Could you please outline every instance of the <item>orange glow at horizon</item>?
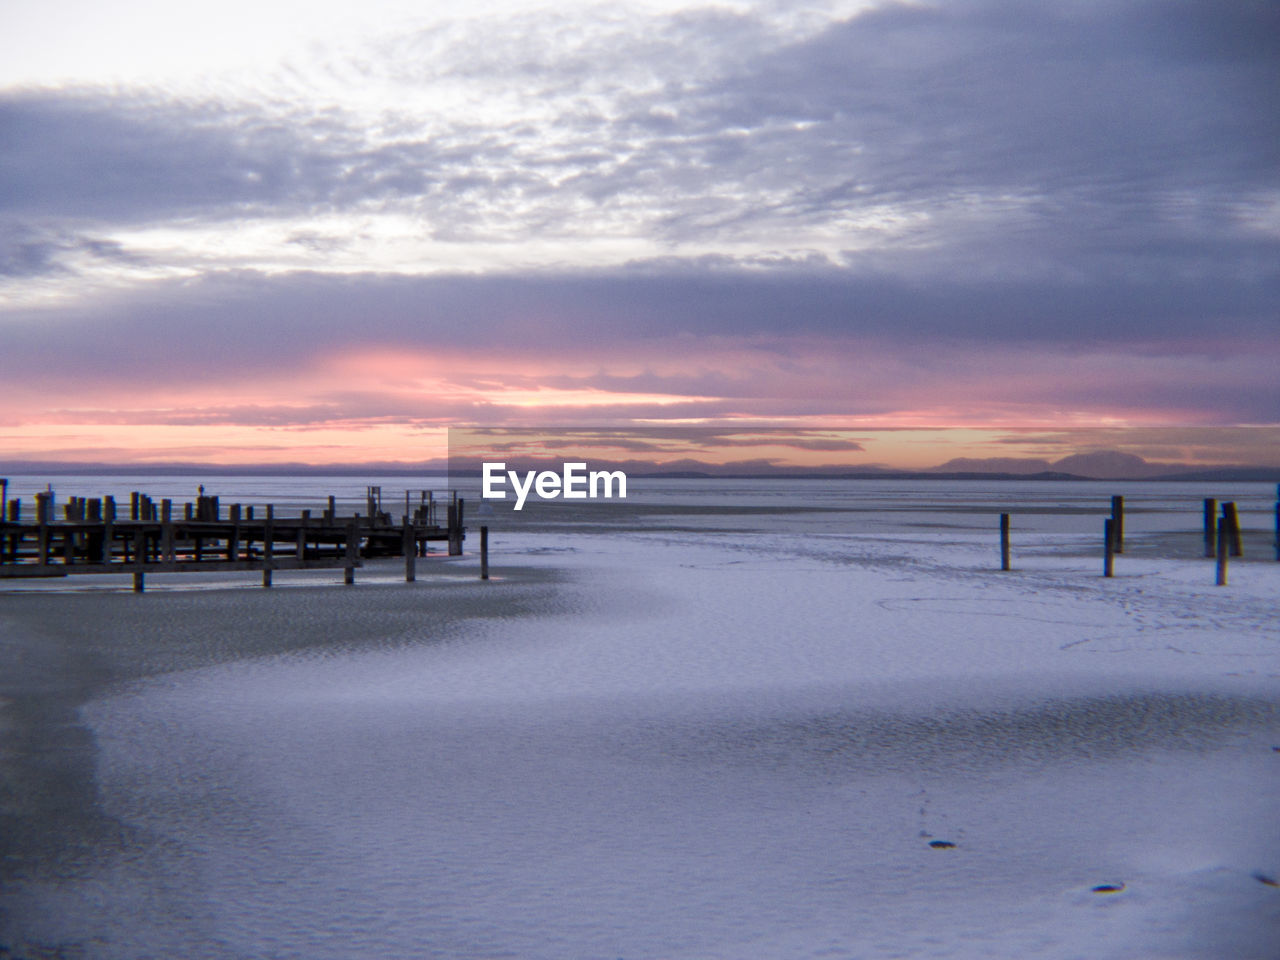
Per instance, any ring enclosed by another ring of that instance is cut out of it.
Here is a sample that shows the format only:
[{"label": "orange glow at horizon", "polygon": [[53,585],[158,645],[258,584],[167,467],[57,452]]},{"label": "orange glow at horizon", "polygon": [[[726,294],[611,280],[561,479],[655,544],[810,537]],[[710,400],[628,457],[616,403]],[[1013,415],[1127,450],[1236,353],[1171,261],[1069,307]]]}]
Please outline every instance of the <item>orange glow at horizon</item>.
[{"label": "orange glow at horizon", "polygon": [[[977,375],[901,392],[882,412],[812,412],[812,406],[845,406],[825,398],[848,384],[849,347],[818,340],[792,341],[785,353],[771,340],[718,338],[689,343],[678,339],[645,345],[637,354],[621,359],[597,357],[585,346],[567,358],[395,349],[383,346],[329,352],[269,379],[255,373],[200,382],[75,384],[76,389],[38,390],[15,384],[0,411],[0,459],[81,462],[188,462],[239,464],[443,461],[447,453],[446,428],[453,425],[568,426],[577,425],[701,426],[837,432],[869,438],[862,451],[805,450],[767,438],[760,443],[677,455],[712,462],[767,459],[798,467],[884,465],[911,469],[932,467],[956,457],[1038,457],[1052,460],[1076,451],[1063,441],[1006,442],[1010,433],[1097,435],[1091,446],[1129,444],[1146,431],[1203,429],[1191,410],[1072,409],[1045,402],[1021,402],[974,393],[964,404],[945,403]],[[913,369],[899,356],[862,360],[866,375],[853,386],[872,396]],[[1207,462],[1240,462],[1249,445],[1244,434],[1233,445],[1196,439],[1182,445]],[[66,407],[49,409],[49,396],[68,397]],[[1167,440],[1146,450],[1178,449],[1177,441]]]}]

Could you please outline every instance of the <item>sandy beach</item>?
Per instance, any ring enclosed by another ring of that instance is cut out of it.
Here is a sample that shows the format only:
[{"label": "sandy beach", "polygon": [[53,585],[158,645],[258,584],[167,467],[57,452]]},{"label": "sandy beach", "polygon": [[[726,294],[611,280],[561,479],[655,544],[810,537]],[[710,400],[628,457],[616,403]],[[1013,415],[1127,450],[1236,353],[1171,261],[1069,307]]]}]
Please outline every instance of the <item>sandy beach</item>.
[{"label": "sandy beach", "polygon": [[1203,562],[1171,556],[1174,533],[1138,534],[1116,580],[1103,581],[1086,550],[1056,531],[1024,535],[1013,573],[995,571],[986,518],[956,511],[870,536],[852,513],[809,511],[781,530],[759,513],[697,506],[666,512],[650,507],[585,527],[501,526],[494,535],[496,581],[478,582],[473,557],[441,562],[409,586],[374,564],[348,589],[317,573],[266,591],[244,584],[157,581],[142,597],[102,584],[9,590],[3,597],[3,881],[0,957],[394,958],[1273,957],[1279,918],[1280,659],[1275,617],[1280,564],[1239,563],[1230,588],[1214,592]]}]

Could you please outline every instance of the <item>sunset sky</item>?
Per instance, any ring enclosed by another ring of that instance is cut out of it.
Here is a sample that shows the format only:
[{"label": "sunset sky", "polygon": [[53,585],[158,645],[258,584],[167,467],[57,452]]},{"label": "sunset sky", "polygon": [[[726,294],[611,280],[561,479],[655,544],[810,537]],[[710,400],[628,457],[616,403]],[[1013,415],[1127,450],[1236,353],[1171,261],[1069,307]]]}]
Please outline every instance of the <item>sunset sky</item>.
[{"label": "sunset sky", "polygon": [[[1270,0],[869,3],[858,0],[751,2],[241,2],[21,0],[0,12],[0,461],[413,462],[443,457],[446,425],[736,424],[814,431],[965,428],[922,459],[992,454],[1002,436],[1074,437],[1027,455],[1116,447],[1166,459],[1280,464],[1274,429],[1280,418],[1280,6]],[[864,462],[903,460],[872,444]]]}]

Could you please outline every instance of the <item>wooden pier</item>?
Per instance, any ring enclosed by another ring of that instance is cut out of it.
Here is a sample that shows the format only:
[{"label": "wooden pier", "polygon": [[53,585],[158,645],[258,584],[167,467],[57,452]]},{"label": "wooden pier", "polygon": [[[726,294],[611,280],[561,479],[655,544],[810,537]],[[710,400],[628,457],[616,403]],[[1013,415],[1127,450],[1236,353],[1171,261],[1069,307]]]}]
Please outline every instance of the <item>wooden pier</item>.
[{"label": "wooden pier", "polygon": [[463,522],[464,501],[454,496],[442,503],[424,491],[413,505],[406,491],[404,512],[398,517],[383,509],[380,487],[368,487],[365,513],[340,516],[333,496],[321,511],[303,510],[296,516],[279,516],[272,504],[258,509],[240,504],[221,505],[218,497],[201,495],[176,510],[171,499],[156,501],[143,493],[132,493],[127,510],[119,510],[114,498],[69,498],[62,506],[62,518],[56,517],[53,491],[35,494],[35,517],[22,517],[22,501],[0,499],[0,578],[61,577],[78,574],[133,574],[134,590],[143,590],[145,574],[261,570],[264,586],[271,586],[273,571],[343,567],[347,584],[354,583],[354,571],[370,558],[403,557],[406,581],[415,579],[417,557],[428,557],[431,542],[445,543],[448,556],[461,554],[466,531]]}]

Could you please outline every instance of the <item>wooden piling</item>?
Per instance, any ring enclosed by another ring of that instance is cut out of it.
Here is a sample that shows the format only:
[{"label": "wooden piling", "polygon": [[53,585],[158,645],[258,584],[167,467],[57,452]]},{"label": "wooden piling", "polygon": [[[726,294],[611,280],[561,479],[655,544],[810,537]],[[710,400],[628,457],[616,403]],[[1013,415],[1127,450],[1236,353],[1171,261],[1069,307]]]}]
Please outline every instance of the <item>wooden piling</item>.
[{"label": "wooden piling", "polygon": [[1227,539],[1230,555],[1236,557],[1242,556],[1242,547],[1239,520],[1236,504],[1232,500],[1222,504],[1222,518],[1221,523],[1227,527]]},{"label": "wooden piling", "polygon": [[38,533],[38,561],[42,566],[49,563],[49,529],[48,525],[50,520],[50,497],[45,493],[36,493]]},{"label": "wooden piling", "polygon": [[461,554],[461,543],[459,526],[458,508],[456,504],[451,502],[447,508],[447,531],[448,555],[453,556]]},{"label": "wooden piling", "polygon": [[405,582],[414,582],[416,578],[416,569],[417,547],[413,524],[407,512],[403,523],[402,540],[402,550],[405,566]]},{"label": "wooden piling", "polygon": [[1010,513],[1000,513],[1000,520],[1001,571],[1008,571],[1011,569],[1010,546]]},{"label": "wooden piling", "polygon": [[1216,568],[1216,586],[1227,586],[1228,579],[1229,533],[1224,525],[1219,525],[1217,533],[1216,554],[1217,559]]},{"label": "wooden piling", "polygon": [[1205,558],[1214,557],[1216,553],[1217,531],[1217,498],[1204,498],[1203,505],[1203,526],[1204,554]]},{"label": "wooden piling", "polygon": [[1113,525],[1114,550],[1115,554],[1123,554],[1124,550],[1124,496],[1114,494],[1111,498],[1111,505]]},{"label": "wooden piling", "polygon": [[268,505],[266,518],[263,530],[263,554],[262,585],[265,589],[272,587],[272,580],[274,564],[274,511],[272,505]]},{"label": "wooden piling", "polygon": [[139,593],[144,592],[145,584],[143,565],[145,558],[145,551],[146,547],[145,532],[141,526],[137,526],[134,531],[133,542],[133,561],[134,565],[133,576],[133,591]]},{"label": "wooden piling", "polygon": [[[407,580],[416,578],[417,555],[430,540],[449,540],[452,554],[462,553],[464,501],[457,499],[451,504],[451,528],[425,523],[423,517],[404,515],[402,530],[396,530],[392,517],[383,509],[374,517],[335,517],[334,524],[320,524],[303,511],[301,518],[276,519],[273,505],[257,505],[252,519],[243,505],[230,504],[227,521],[218,517],[217,498],[201,493],[199,502],[191,506],[192,520],[175,518],[174,501],[154,499],[136,490],[129,503],[138,519],[116,518],[115,502],[110,498],[65,497],[55,513],[52,489],[35,496],[36,512],[45,522],[12,523],[19,510],[18,503],[5,503],[0,530],[0,578],[93,573],[147,573],[198,568],[201,563],[215,569],[252,569],[264,573],[264,586],[270,586],[275,570],[317,567],[347,567],[346,582],[354,582],[354,570],[365,557],[399,556],[405,559]],[[374,490],[374,507],[384,507]]]},{"label": "wooden piling", "polygon": [[483,524],[480,528],[480,558],[481,580],[489,580],[488,539],[488,527]]},{"label": "wooden piling", "polygon": [[1114,574],[1114,563],[1115,547],[1113,519],[1108,517],[1104,522],[1104,577],[1111,578]]},{"label": "wooden piling", "polygon": [[113,525],[116,518],[116,509],[113,496],[104,497],[103,510],[103,529],[100,562],[105,565],[110,563],[113,549],[114,533]]},{"label": "wooden piling", "polygon": [[230,507],[229,516],[232,528],[226,542],[226,560],[233,561],[238,559],[240,532],[241,504],[234,504]]},{"label": "wooden piling", "polygon": [[358,547],[358,520],[354,518],[349,520],[346,527],[345,550],[344,583],[349,586],[355,584],[355,569]]}]

